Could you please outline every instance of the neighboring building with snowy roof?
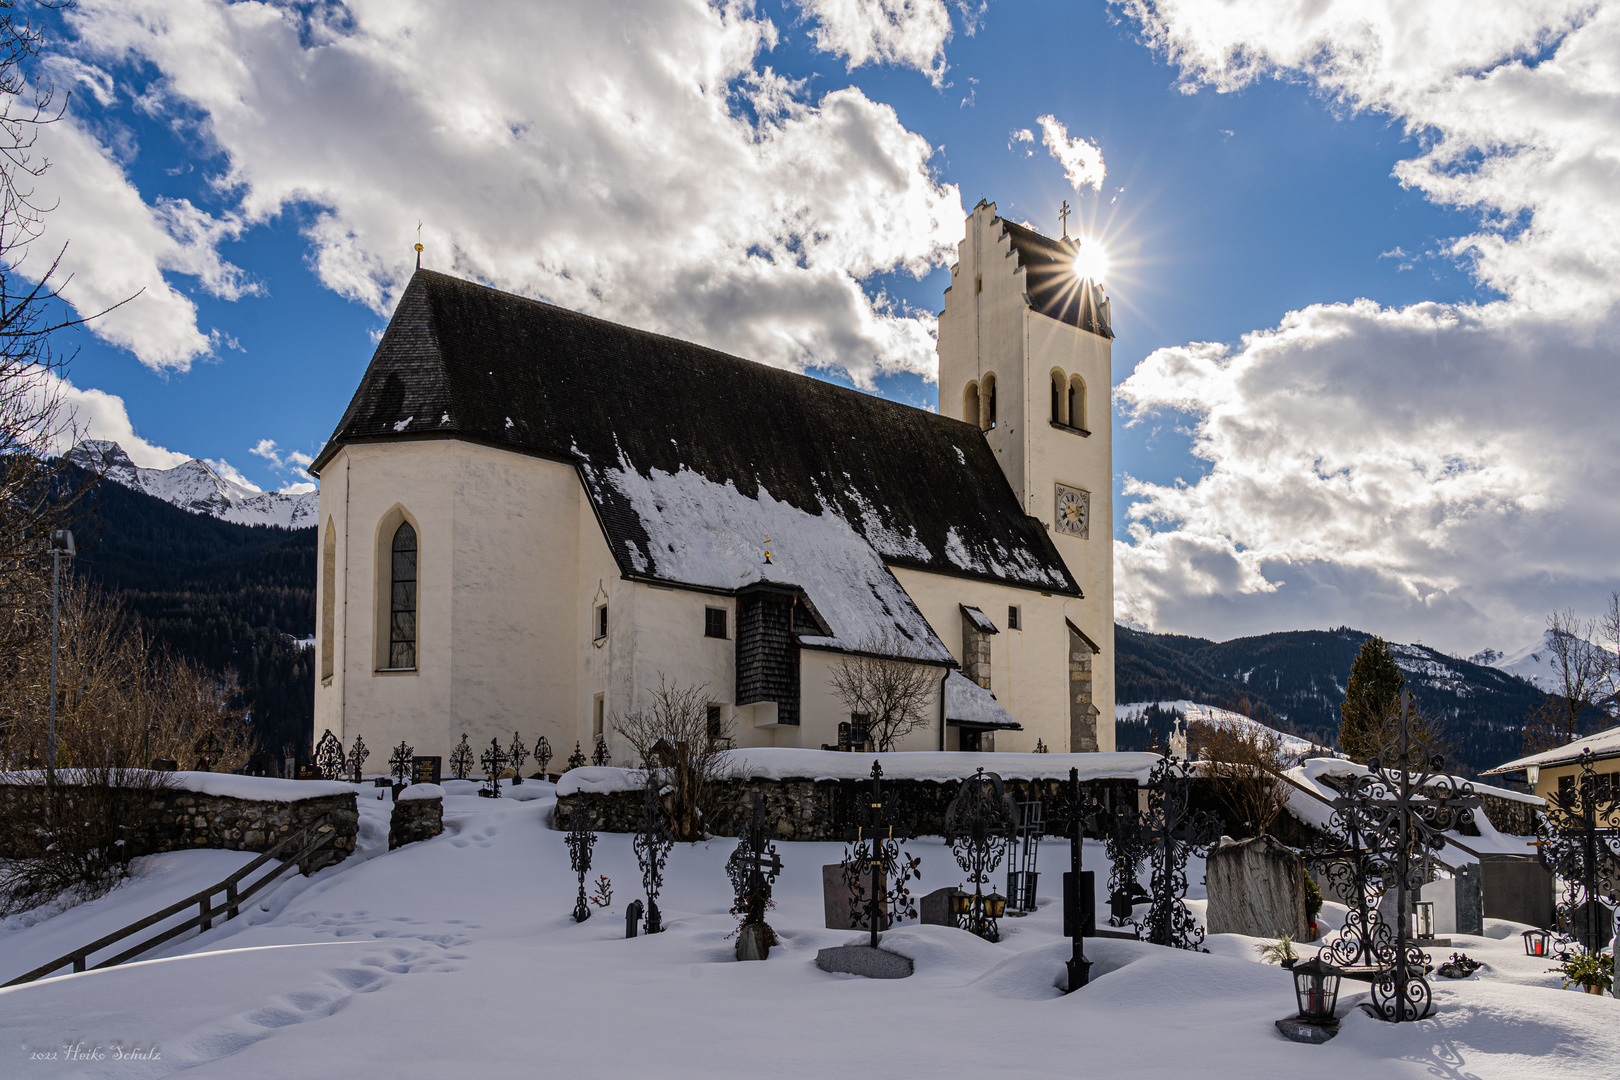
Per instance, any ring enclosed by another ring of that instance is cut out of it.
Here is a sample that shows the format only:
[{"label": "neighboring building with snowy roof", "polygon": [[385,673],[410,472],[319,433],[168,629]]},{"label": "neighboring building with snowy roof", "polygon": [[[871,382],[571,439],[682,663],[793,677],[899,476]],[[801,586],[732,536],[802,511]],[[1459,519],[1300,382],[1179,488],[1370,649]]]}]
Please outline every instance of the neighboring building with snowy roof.
[{"label": "neighboring building with snowy roof", "polygon": [[1578,762],[1584,751],[1590,750],[1594,759],[1594,769],[1600,778],[1600,787],[1609,786],[1620,791],[1620,725],[1559,747],[1519,758],[1484,772],[1480,775],[1514,776],[1522,773],[1535,795],[1545,798],[1574,786],[1580,771]]},{"label": "neighboring building with snowy roof", "polygon": [[[426,270],[407,286],[355,396],[311,470],[320,477],[320,621],[315,727],[445,755],[458,740],[545,734],[561,755],[603,733],[618,758],[612,718],[644,707],[660,679],[706,685],[718,717],[733,719],[739,744],[813,747],[834,742],[848,712],[829,687],[840,654],[877,652],[938,669],[937,723],[907,741],[907,748],[1032,748],[1112,749],[1112,589],[1107,302],[1096,287],[1061,277],[1073,246],[1003,222],[983,203],[972,215],[940,324],[941,396],[973,402],[969,423]],[[983,698],[949,690],[945,676],[960,668]]]}]

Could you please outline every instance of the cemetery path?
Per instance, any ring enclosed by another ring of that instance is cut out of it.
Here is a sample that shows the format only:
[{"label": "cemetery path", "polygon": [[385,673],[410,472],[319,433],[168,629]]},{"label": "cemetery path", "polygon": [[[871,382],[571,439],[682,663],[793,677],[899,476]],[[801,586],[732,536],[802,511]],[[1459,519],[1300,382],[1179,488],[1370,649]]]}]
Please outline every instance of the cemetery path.
[{"label": "cemetery path", "polygon": [[[1541,962],[1523,956],[1513,926],[1495,923],[1490,937],[1456,939],[1487,970],[1461,983],[1436,982],[1437,1018],[1394,1028],[1353,1012],[1332,1044],[1314,1047],[1285,1042],[1271,1024],[1294,1011],[1291,979],[1254,960],[1254,940],[1225,934],[1210,940],[1209,954],[1184,953],[1130,941],[1092,939],[1093,982],[1071,996],[1057,990],[1067,952],[1058,905],[1046,900],[1027,918],[1004,920],[1004,940],[993,945],[951,928],[912,925],[886,934],[885,945],[915,959],[912,979],[876,981],[819,972],[815,952],[856,936],[822,928],[821,865],[840,859],[843,845],[777,842],[784,866],[769,917],[782,942],[764,963],[734,963],[732,899],[723,868],[735,840],[675,846],[661,899],[668,932],[625,940],[624,908],[642,892],[629,836],[602,834],[590,876],[612,879],[612,900],[581,925],[570,919],[576,888],[561,834],[547,827],[550,785],[526,784],[499,801],[449,793],[444,836],[387,853],[372,827],[362,828],[362,857],[303,880],[239,919],[151,961],[0,991],[0,1075],[35,1075],[10,1063],[77,1044],[103,1058],[48,1061],[50,1075],[159,1077],[176,1073],[233,1079],[309,1076],[671,1077],[985,1074],[1249,1077],[1302,1073],[1458,1080],[1605,1074],[1620,1057],[1616,1002],[1560,990]],[[962,880],[941,842],[926,838],[910,845],[922,858],[921,893]],[[0,943],[36,947],[68,913],[0,936]],[[127,922],[138,894],[121,889],[99,903]],[[1067,859],[1063,843],[1043,844],[1042,865],[1053,881]],[[1087,846],[1088,866],[1102,867],[1100,848]]]}]

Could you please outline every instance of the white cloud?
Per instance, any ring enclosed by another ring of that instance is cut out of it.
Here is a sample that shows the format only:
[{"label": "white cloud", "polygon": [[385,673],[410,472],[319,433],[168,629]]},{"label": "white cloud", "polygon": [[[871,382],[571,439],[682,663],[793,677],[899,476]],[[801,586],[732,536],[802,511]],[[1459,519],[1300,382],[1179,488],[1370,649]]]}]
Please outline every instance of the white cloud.
[{"label": "white cloud", "polygon": [[[241,279],[203,259],[225,230],[262,223],[292,205],[316,208],[307,231],[315,271],[327,287],[382,312],[389,310],[412,271],[417,222],[423,222],[424,265],[784,366],[837,368],[867,387],[879,372],[934,373],[932,320],[866,293],[861,282],[896,268],[919,276],[952,256],[963,225],[959,191],[934,179],[928,141],[904,129],[893,109],[847,87],[815,99],[757,62],[776,39],[776,28],[746,3],[491,3],[472,18],[452,0],[355,0],[347,5],[224,4],[221,0],[84,0],[67,12],[80,61],[157,77],[142,91],[149,108],[220,152],[217,190],[232,201],[230,215],[214,223],[183,211],[146,208],[103,153],[85,159],[110,179],[102,214],[142,222],[144,240],[104,259],[131,278],[100,286],[111,297],[137,281],[157,289],[163,237],[193,254],[192,273],[225,296]],[[147,355],[172,364],[207,347],[188,300],[171,294],[160,325],[121,329]],[[95,235],[63,224],[63,236]]]},{"label": "white cloud", "polygon": [[1620,11],[1612,4],[1432,3],[1227,4],[1209,0],[1124,4],[1180,68],[1186,89],[1234,90],[1262,77],[1304,77],[1340,109],[1386,112],[1415,136],[1414,156],[1396,166],[1395,178],[1440,203],[1479,212],[1480,228],[1438,252],[1463,261],[1500,301],[1384,308],[1368,301],[1313,305],[1231,347],[1198,343],[1154,352],[1117,391],[1128,417],[1166,413],[1188,424],[1208,473],[1190,484],[1127,483],[1133,539],[1116,547],[1119,614],[1161,628],[1226,636],[1293,625],[1351,624],[1462,650],[1534,639],[1546,611],[1569,603],[1590,608],[1619,581],[1610,549],[1620,523],[1620,442],[1609,414],[1620,393],[1620,114]]},{"label": "white cloud", "polygon": [[[850,70],[871,63],[911,67],[927,75],[936,87],[942,86],[946,68],[944,48],[952,33],[949,13],[943,0],[795,0],[805,17],[815,22],[810,36],[820,50],[847,57]],[[978,12],[965,8],[970,33],[976,29]]]},{"label": "white cloud", "polygon": [[116,441],[139,468],[169,469],[190,460],[189,456],[154,444],[136,434],[122,398],[91,388],[82,389],[53,374],[42,372],[34,387],[39,401],[53,394],[63,410],[58,415],[61,427],[49,449],[51,453],[64,454],[77,440],[92,439]]},{"label": "white cloud", "polygon": [[1076,192],[1087,185],[1097,192],[1107,174],[1101,150],[1096,144],[1081,137],[1070,138],[1065,125],[1049,114],[1039,117],[1037,121],[1042,130],[1042,141],[1052,156],[1063,166],[1066,177]]},{"label": "white cloud", "polygon": [[[302,477],[306,468],[314,461],[311,455],[295,450],[283,451],[278,448],[275,441],[265,437],[248,450],[250,454],[263,458],[275,469]],[[314,490],[314,485],[301,480],[288,482],[280,490],[296,493],[303,490]]]}]

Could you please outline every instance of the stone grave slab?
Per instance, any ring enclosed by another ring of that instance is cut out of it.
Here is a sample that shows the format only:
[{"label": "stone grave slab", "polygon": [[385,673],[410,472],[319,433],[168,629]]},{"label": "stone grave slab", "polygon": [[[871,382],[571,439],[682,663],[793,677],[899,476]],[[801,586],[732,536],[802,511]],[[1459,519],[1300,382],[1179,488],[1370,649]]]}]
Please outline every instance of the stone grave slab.
[{"label": "stone grave slab", "polygon": [[892,979],[910,977],[914,971],[913,960],[882,948],[874,948],[867,944],[852,944],[818,950],[816,961],[817,967],[826,972],[853,974],[869,978]]},{"label": "stone grave slab", "polygon": [[950,898],[956,891],[955,887],[945,887],[934,891],[922,897],[919,904],[920,922],[926,925],[956,926],[956,919],[950,910]]},{"label": "stone grave slab", "polygon": [[1421,900],[1434,903],[1434,922],[1436,934],[1460,934],[1479,935],[1483,933],[1483,915],[1480,867],[1476,864],[1462,864],[1453,878],[1441,878],[1422,887]]},{"label": "stone grave slab", "polygon": [[[830,864],[822,866],[825,926],[829,929],[870,929],[863,925],[862,915],[852,909],[853,891],[845,885],[842,864]],[[889,928],[890,921],[885,906],[882,931]],[[881,889],[886,882],[880,875],[878,883]],[[869,874],[864,883],[869,890],[871,885]]]}]

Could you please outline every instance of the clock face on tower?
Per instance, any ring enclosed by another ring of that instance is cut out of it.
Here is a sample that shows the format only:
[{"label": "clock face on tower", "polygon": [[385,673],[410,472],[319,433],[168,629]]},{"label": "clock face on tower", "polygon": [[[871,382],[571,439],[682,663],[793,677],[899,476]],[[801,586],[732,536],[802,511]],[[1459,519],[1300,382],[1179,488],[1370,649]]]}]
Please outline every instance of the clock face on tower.
[{"label": "clock face on tower", "polygon": [[1057,483],[1055,487],[1055,527],[1058,532],[1085,539],[1089,539],[1090,513],[1090,493],[1084,490]]}]

